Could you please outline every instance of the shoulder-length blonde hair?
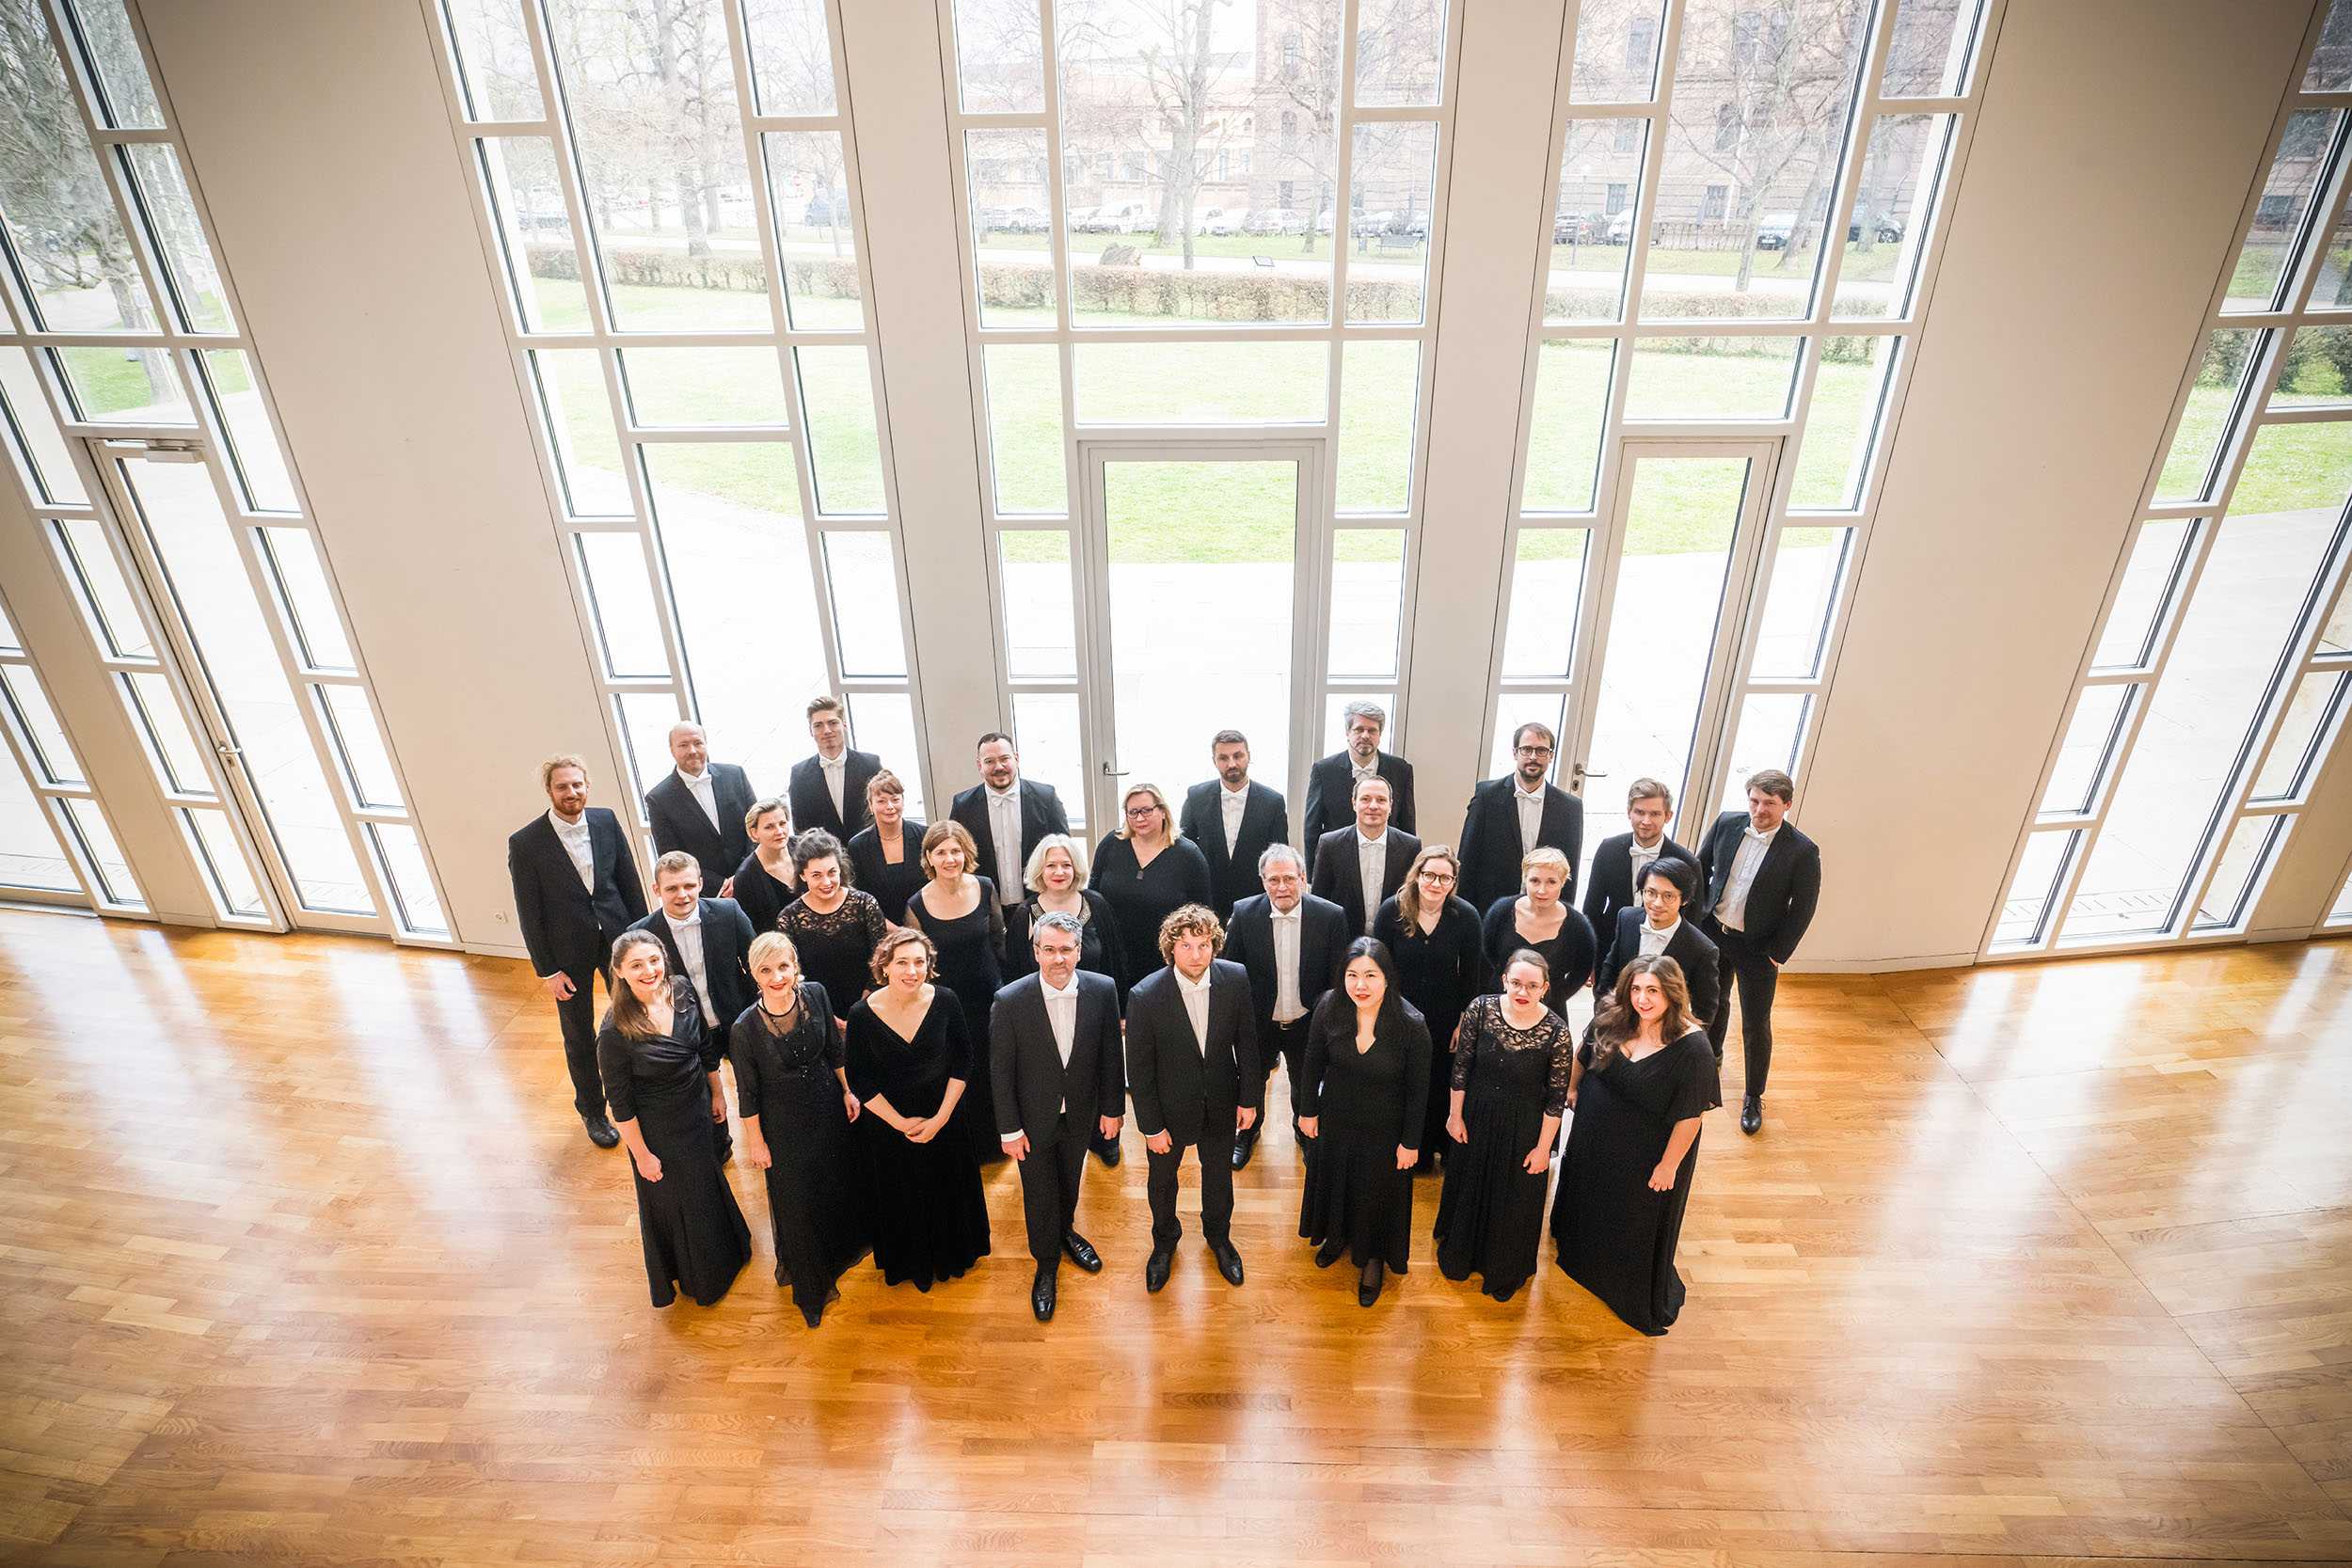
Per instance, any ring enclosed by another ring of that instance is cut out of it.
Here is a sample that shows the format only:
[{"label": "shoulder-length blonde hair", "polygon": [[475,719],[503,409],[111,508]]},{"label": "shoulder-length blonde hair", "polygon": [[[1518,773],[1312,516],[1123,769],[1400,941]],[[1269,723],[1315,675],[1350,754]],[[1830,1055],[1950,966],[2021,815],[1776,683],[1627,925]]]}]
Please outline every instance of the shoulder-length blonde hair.
[{"label": "shoulder-length blonde hair", "polygon": [[[615,940],[609,959],[613,976],[610,1022],[617,1031],[628,1037],[639,1039],[653,1038],[659,1035],[646,1006],[639,998],[632,984],[619,977],[619,969],[627,955],[643,946],[650,946],[661,955],[666,973],[668,966],[666,950],[657,937],[645,930],[628,930]],[[681,988],[691,992],[691,986],[680,976],[671,973],[668,977],[674,1016],[691,1004],[681,993]]]},{"label": "shoulder-length blonde hair", "polygon": [[1029,892],[1042,894],[1043,890],[1042,877],[1045,856],[1053,849],[1062,849],[1070,855],[1073,872],[1073,892],[1082,891],[1087,887],[1089,876],[1083,849],[1067,834],[1054,833],[1041,838],[1027,859],[1024,870],[1024,881]]},{"label": "shoulder-length blonde hair", "polygon": [[1444,860],[1453,871],[1458,889],[1461,864],[1452,847],[1444,844],[1432,843],[1424,846],[1415,857],[1396,895],[1400,923],[1407,932],[1415,927],[1422,915],[1419,879],[1423,868],[1433,860]]},{"label": "shoulder-length blonde hair", "polygon": [[1604,1069],[1641,1029],[1641,1019],[1629,1003],[1633,980],[1643,975],[1654,975],[1664,993],[1667,1005],[1659,1023],[1661,1041],[1671,1046],[1700,1025],[1693,1016],[1685,975],[1678,960],[1661,955],[1634,958],[1623,968],[1611,993],[1603,999],[1592,1023],[1594,1055],[1590,1070]]},{"label": "shoulder-length blonde hair", "polygon": [[1177,836],[1175,819],[1165,796],[1156,784],[1139,783],[1125,789],[1120,796],[1121,814],[1119,825],[1114,831],[1114,836],[1133,842],[1134,836],[1125,815],[1125,807],[1136,794],[1145,794],[1151,797],[1158,809],[1162,847],[1172,844]]}]

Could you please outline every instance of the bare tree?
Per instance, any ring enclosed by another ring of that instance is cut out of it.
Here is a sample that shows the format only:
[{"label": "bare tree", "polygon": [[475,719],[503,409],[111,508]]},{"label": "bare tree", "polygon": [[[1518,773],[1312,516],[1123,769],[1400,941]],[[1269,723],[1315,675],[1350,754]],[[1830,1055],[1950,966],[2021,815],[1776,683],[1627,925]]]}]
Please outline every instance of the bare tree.
[{"label": "bare tree", "polygon": [[1150,40],[1140,52],[1146,78],[1162,128],[1169,135],[1154,244],[1165,246],[1180,234],[1184,268],[1194,266],[1194,206],[1212,154],[1230,133],[1226,121],[1218,117],[1216,100],[1224,76],[1212,45],[1216,9],[1232,0],[1156,0],[1152,18],[1162,35]]},{"label": "bare tree", "polygon": [[1312,255],[1317,242],[1316,220],[1327,207],[1335,211],[1334,237],[1344,231],[1335,200],[1340,64],[1345,10],[1336,0],[1263,0],[1274,13],[1270,31],[1277,42],[1274,51],[1261,49],[1258,66],[1263,90],[1298,114],[1304,130],[1297,149],[1283,148],[1285,158],[1306,169],[1311,198],[1301,251]]}]

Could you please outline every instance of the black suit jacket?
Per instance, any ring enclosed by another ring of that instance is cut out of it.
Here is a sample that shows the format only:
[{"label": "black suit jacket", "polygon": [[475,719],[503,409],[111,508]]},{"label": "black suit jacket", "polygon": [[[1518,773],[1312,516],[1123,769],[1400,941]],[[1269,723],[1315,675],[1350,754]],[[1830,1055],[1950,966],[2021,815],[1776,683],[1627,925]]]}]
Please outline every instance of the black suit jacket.
[{"label": "black suit jacket", "polygon": [[[709,1001],[718,1020],[714,1032],[724,1040],[736,1019],[756,1000],[756,990],[747,969],[747,953],[755,934],[750,920],[733,899],[699,898],[696,914],[702,929],[704,965]],[[671,974],[691,980],[663,910],[658,907],[628,927],[647,931],[661,941]]]},{"label": "black suit jacket", "polygon": [[1361,872],[1355,843],[1358,831],[1351,820],[1348,826],[1325,833],[1318,846],[1322,851],[1311,883],[1311,893],[1342,907],[1350,937],[1368,933],[1368,917],[1402,885],[1412,861],[1422,847],[1420,840],[1391,825],[1387,833],[1388,845],[1382,870],[1383,887],[1369,894],[1361,886]]},{"label": "black suit jacket", "polygon": [[[1629,832],[1606,838],[1597,846],[1581,909],[1597,934],[1606,939],[1614,929],[1617,912],[1629,907],[1641,908],[1639,891],[1632,886],[1630,852],[1634,837]],[[1706,906],[1705,878],[1693,854],[1668,836],[1661,841],[1658,858],[1684,861],[1692,869],[1695,893],[1685,917],[1695,918]]]},{"label": "black suit jacket", "polygon": [[[1686,914],[1661,956],[1674,958],[1683,969],[1691,1002],[1693,1022],[1702,1028],[1712,1016],[1719,997],[1718,950],[1714,942],[1699,928],[1699,923]],[[1623,968],[1641,955],[1641,932],[1646,918],[1645,911],[1637,905],[1618,911],[1613,934],[1597,966],[1597,994],[1605,996],[1613,989]]]},{"label": "black suit jacket", "polygon": [[[1318,844],[1323,835],[1341,827],[1352,827],[1355,819],[1352,800],[1353,770],[1350,753],[1343,750],[1317,761],[1311,768],[1302,831],[1309,875],[1315,869]],[[1412,766],[1400,757],[1380,752],[1375,758],[1378,774],[1391,784],[1392,802],[1390,828],[1410,834],[1417,831]]]},{"label": "black suit jacket", "polygon": [[1210,866],[1213,906],[1221,920],[1229,918],[1237,903],[1259,893],[1258,858],[1271,844],[1287,841],[1289,830],[1286,801],[1281,794],[1254,781],[1248,787],[1245,807],[1232,852],[1227,850],[1221,798],[1222,783],[1214,779],[1188,789],[1180,815],[1180,832],[1201,849]]},{"label": "black suit jacket", "polygon": [[743,820],[757,798],[742,768],[712,761],[706,766],[711,778],[718,822],[716,827],[674,769],[644,796],[648,825],[659,855],[680,849],[694,856],[709,887],[716,888],[751,850],[751,839]]},{"label": "black suit jacket", "polygon": [[1178,1147],[1201,1144],[1205,1132],[1219,1146],[1231,1145],[1238,1107],[1259,1108],[1263,1089],[1248,976],[1239,964],[1220,958],[1212,962],[1208,1039],[1198,1041],[1181,994],[1178,972],[1169,965],[1138,981],[1130,990],[1125,1038],[1126,1071],[1137,1132],[1147,1137],[1168,1131]]},{"label": "black suit jacket", "polygon": [[872,823],[866,799],[866,786],[881,769],[879,755],[851,750],[844,754],[844,812],[835,812],[820,759],[814,754],[794,765],[788,776],[787,798],[794,833],[822,828],[846,844],[850,837]]},{"label": "black suit jacket", "polygon": [[583,888],[577,868],[545,813],[510,836],[508,860],[518,926],[535,973],[543,978],[560,972],[578,978],[607,967],[612,942],[647,909],[638,867],[617,817],[609,808],[590,807],[585,812],[595,861],[595,892]]},{"label": "black suit jacket", "polygon": [[1065,1068],[1056,1040],[1039,976],[1028,975],[997,991],[991,1012],[989,1052],[993,1101],[999,1134],[1026,1133],[1034,1151],[1053,1148],[1058,1139],[1063,1106],[1083,1120],[1123,1115],[1124,1083],[1119,1008],[1115,984],[1105,976],[1079,970],[1074,980],[1078,992],[1071,1056]]},{"label": "black suit jacket", "polygon": [[[1486,781],[1475,786],[1458,846],[1462,863],[1460,895],[1477,909],[1488,909],[1496,898],[1523,892],[1520,866],[1523,858],[1513,776]],[[1569,873],[1562,900],[1573,902],[1583,833],[1583,804],[1579,797],[1549,784],[1545,784],[1537,844],[1561,850],[1568,860]]]},{"label": "black suit jacket", "polygon": [[[1051,833],[1069,834],[1068,817],[1054,787],[1023,778],[1018,781],[1022,826],[1021,862],[1023,866],[1040,840]],[[954,796],[949,818],[966,827],[978,847],[980,865],[971,868],[972,874],[998,879],[997,852],[989,816],[985,785],[976,785]],[[1025,890],[1017,882],[1011,889],[999,889],[1000,900],[1009,894],[1016,903]]]},{"label": "black suit jacket", "polygon": [[[1228,929],[1225,955],[1242,965],[1249,979],[1254,1030],[1261,1044],[1271,1039],[1279,977],[1270,898],[1262,894],[1236,903]],[[1347,927],[1345,911],[1329,901],[1308,893],[1300,899],[1299,1001],[1310,1016],[1323,994],[1340,984],[1347,946],[1356,933]]]},{"label": "black suit jacket", "polygon": [[[1820,862],[1818,847],[1785,818],[1756,874],[1744,905],[1742,929],[1748,943],[1763,948],[1776,963],[1787,963],[1801,941],[1817,909],[1820,881]],[[1707,881],[1706,903],[1709,935],[1717,932],[1716,911],[1728,887],[1731,870],[1749,819],[1745,812],[1734,810],[1721,814],[1708,832],[1696,858]]]}]

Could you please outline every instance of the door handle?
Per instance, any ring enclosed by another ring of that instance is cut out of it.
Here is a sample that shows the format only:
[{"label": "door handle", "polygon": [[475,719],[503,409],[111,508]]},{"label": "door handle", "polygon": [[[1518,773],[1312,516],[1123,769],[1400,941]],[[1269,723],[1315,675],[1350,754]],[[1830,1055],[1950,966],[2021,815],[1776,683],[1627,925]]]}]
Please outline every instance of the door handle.
[{"label": "door handle", "polygon": [[226,743],[220,743],[215,746],[215,752],[225,761],[235,763],[242,757],[241,748]]},{"label": "door handle", "polygon": [[1114,778],[1126,776],[1128,770],[1116,768],[1111,761],[1105,760],[1101,765],[1102,772],[1105,777]]}]

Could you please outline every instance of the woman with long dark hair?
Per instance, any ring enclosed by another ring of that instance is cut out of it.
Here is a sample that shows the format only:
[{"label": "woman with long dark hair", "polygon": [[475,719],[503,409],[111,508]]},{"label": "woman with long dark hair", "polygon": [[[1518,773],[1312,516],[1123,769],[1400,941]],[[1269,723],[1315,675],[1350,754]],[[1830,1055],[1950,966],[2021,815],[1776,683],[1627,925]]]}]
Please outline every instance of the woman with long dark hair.
[{"label": "woman with long dark hair", "polygon": [[1341,985],[1319,1000],[1311,1024],[1297,1106],[1300,1133],[1311,1142],[1298,1233],[1317,1244],[1316,1265],[1326,1268],[1345,1251],[1359,1269],[1359,1304],[1368,1307],[1379,1297],[1388,1269],[1405,1273],[1409,1259],[1412,1196],[1411,1170],[1418,1158],[1429,1085],[1430,1035],[1421,1013],[1403,998],[1389,950],[1374,938],[1359,937],[1347,947]]},{"label": "woman with long dark hair", "polygon": [[1531,949],[1520,949],[1503,966],[1502,996],[1480,996],[1466,1008],[1450,1067],[1448,1127],[1455,1146],[1448,1163],[1434,1230],[1440,1272],[1457,1282],[1479,1273],[1486,1294],[1506,1302],[1535,1270],[1552,1154],[1573,1068],[1575,1040],[1565,1020],[1543,1005],[1551,979],[1545,959]]},{"label": "woman with long dark hair", "polygon": [[1681,966],[1671,958],[1636,958],[1622,970],[1581,1046],[1565,1099],[1573,1117],[1550,1221],[1560,1267],[1630,1325],[1647,1335],[1663,1335],[1677,1319],[1687,1293],[1673,1261],[1692,1183],[1702,1115],[1723,1103],[1713,1051],[1701,1022],[1692,1016]]},{"label": "woman with long dark hair", "polygon": [[1422,1014],[1432,1039],[1431,1082],[1417,1174],[1433,1170],[1440,1154],[1451,1160],[1453,1152],[1445,1120],[1457,1027],[1464,1009],[1480,991],[1486,964],[1480,913],[1455,894],[1462,863],[1450,846],[1433,843],[1421,848],[1397,894],[1379,905],[1371,933],[1389,947],[1405,999]]},{"label": "woman with long dark hair", "polygon": [[838,840],[826,830],[815,829],[800,834],[792,844],[793,864],[804,892],[782,911],[777,928],[792,940],[809,979],[820,985],[837,1017],[870,990],[872,949],[890,927],[876,898],[850,884],[850,865]]}]

